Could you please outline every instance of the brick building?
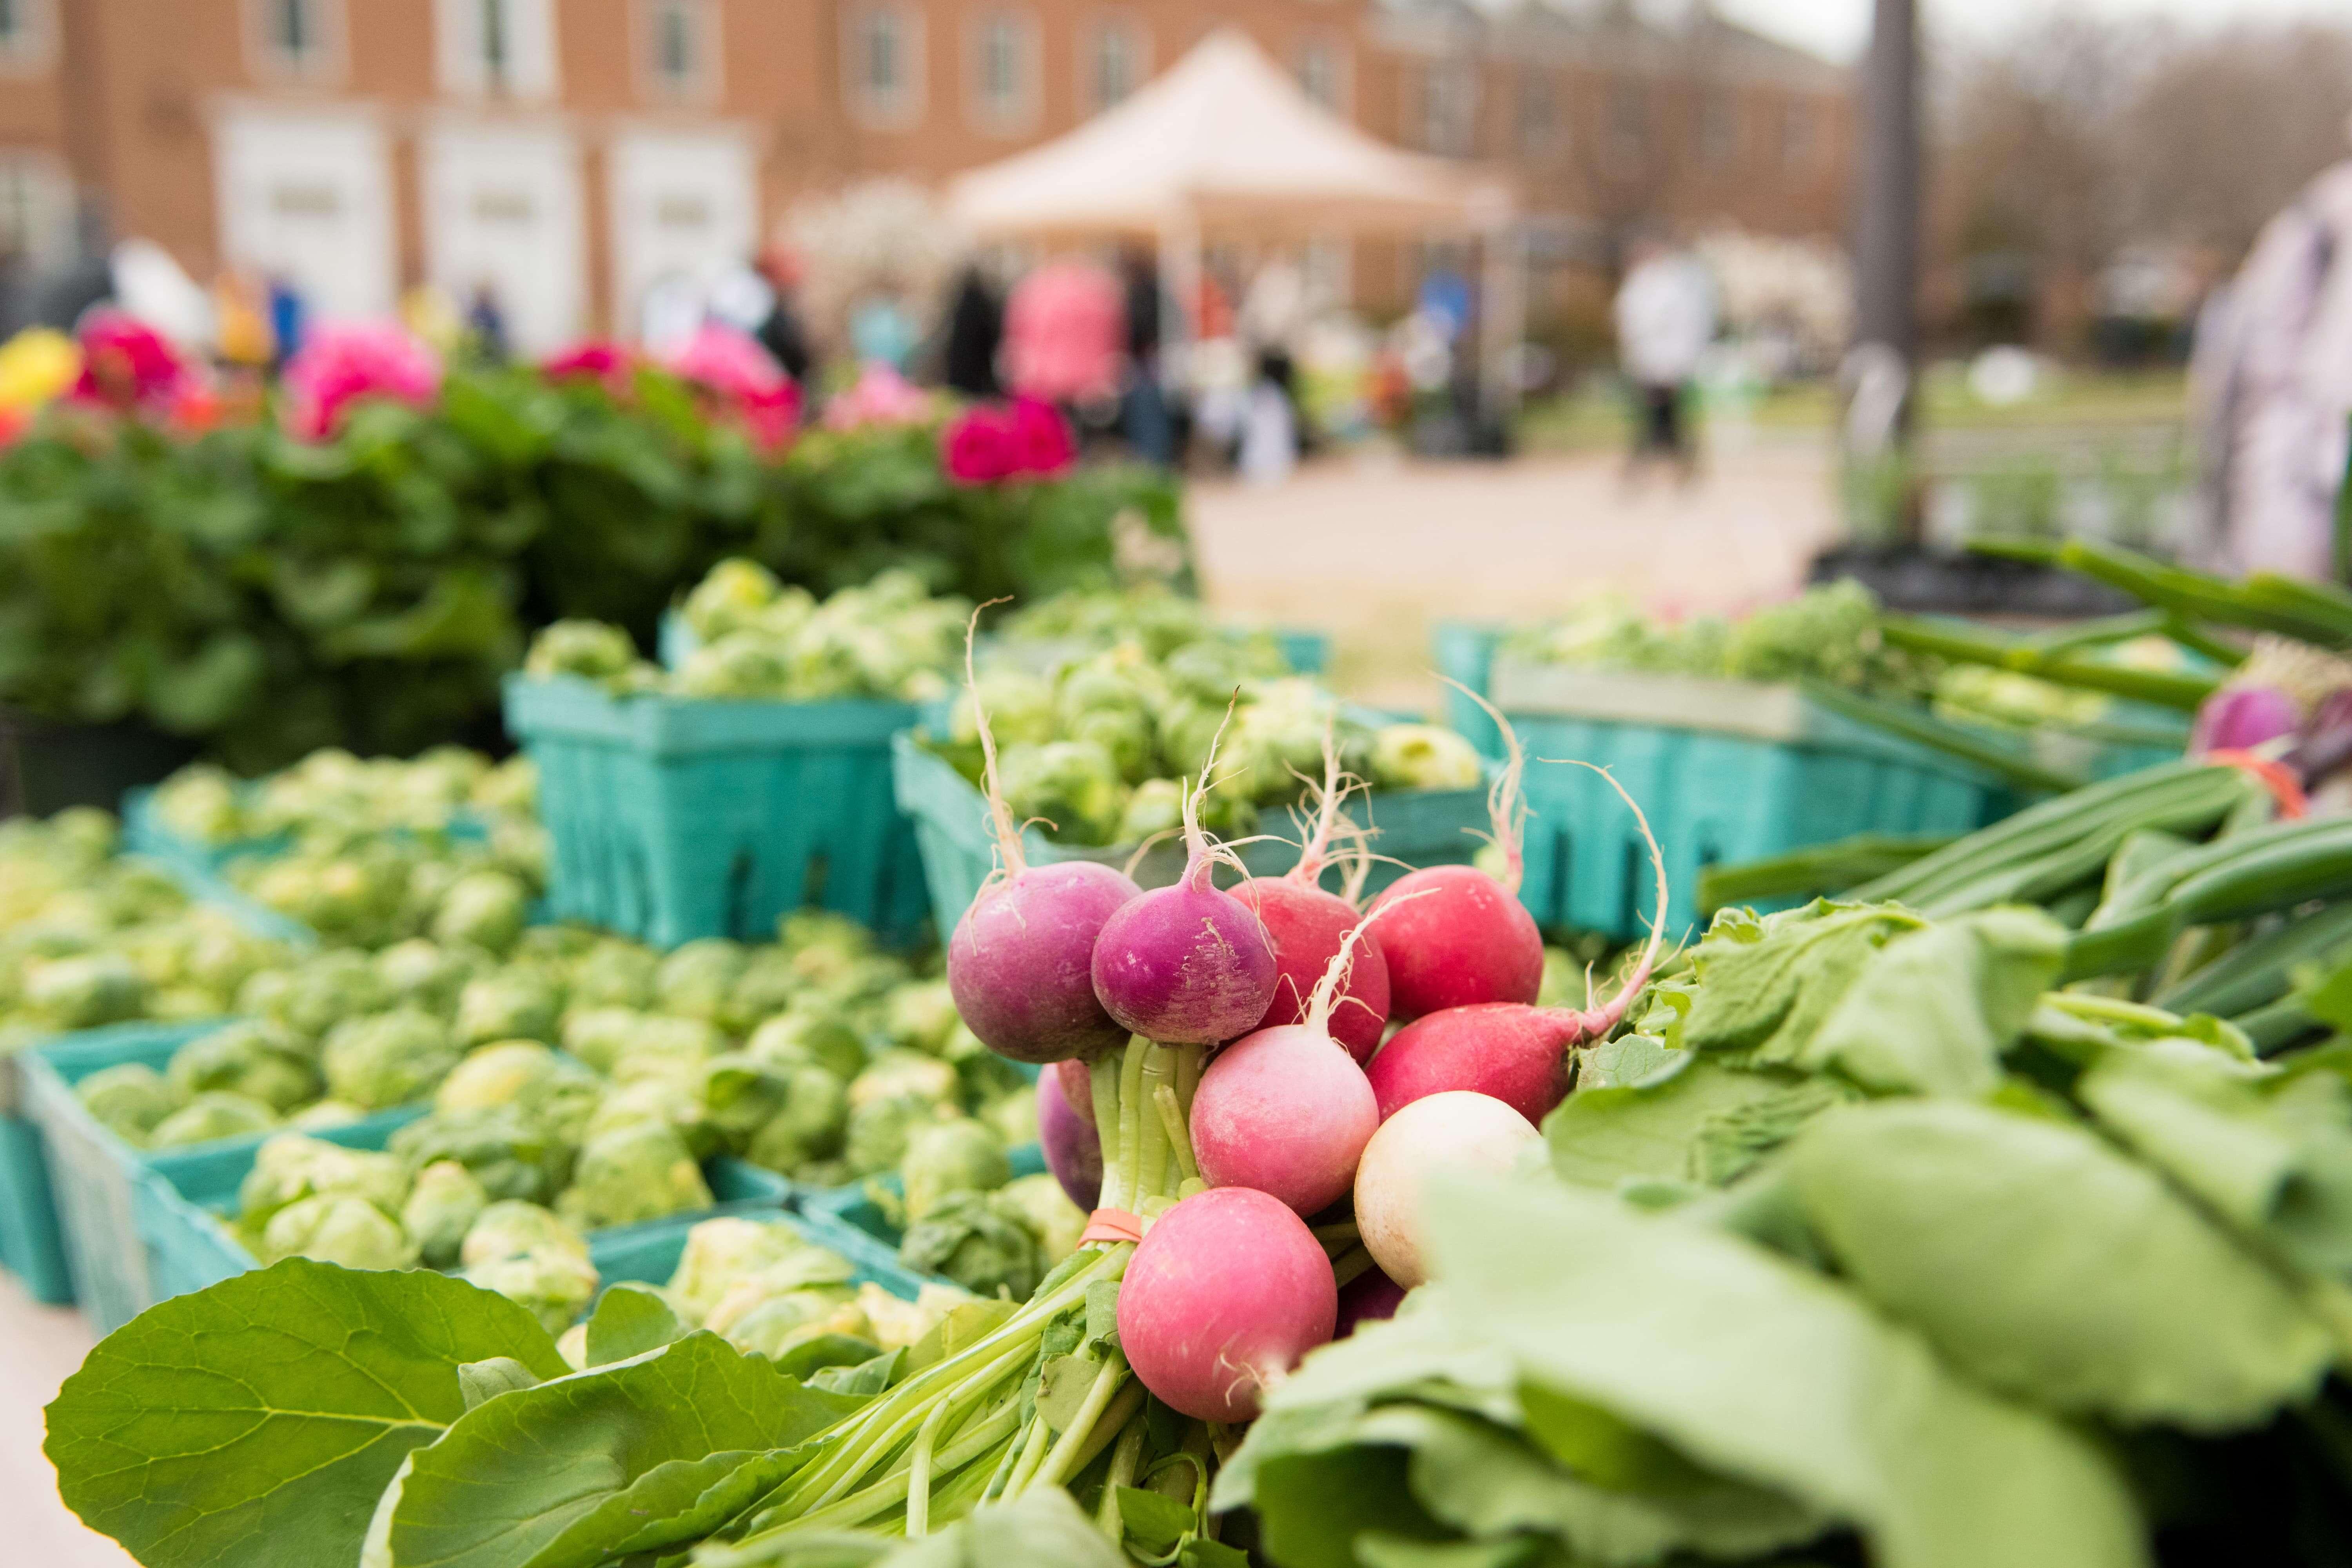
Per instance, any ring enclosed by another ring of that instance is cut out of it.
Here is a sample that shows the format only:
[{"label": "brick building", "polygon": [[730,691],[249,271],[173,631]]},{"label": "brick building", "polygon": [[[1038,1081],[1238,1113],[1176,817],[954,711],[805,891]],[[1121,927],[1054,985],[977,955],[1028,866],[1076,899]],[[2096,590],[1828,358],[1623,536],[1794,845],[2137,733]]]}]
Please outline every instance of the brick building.
[{"label": "brick building", "polygon": [[[740,258],[798,195],[880,173],[935,179],[1051,138],[1127,94],[1218,25],[1239,24],[1337,112],[1397,143],[1516,170],[1537,255],[1592,261],[1634,220],[1734,221],[1762,232],[1839,233],[1853,119],[1845,73],[1697,12],[1669,25],[1638,18],[1622,0],[1531,0],[1501,14],[1450,0],[0,0],[0,249],[46,267],[71,258],[79,235],[144,236],[164,245],[200,279],[230,264],[290,275],[327,312],[378,314],[408,281],[430,279],[458,295],[493,286],[525,348],[628,320],[654,280]],[[1394,297],[1415,258],[1393,253],[1356,258],[1357,293]]]}]

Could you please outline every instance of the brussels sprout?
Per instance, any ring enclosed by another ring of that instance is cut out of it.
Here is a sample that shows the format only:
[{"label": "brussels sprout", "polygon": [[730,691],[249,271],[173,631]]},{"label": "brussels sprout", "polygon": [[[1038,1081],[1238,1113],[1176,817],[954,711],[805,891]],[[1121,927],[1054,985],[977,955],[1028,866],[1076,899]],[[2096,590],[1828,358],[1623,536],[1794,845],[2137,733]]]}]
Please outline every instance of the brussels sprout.
[{"label": "brussels sprout", "polygon": [[1040,1242],[1047,1268],[1055,1266],[1076,1250],[1089,1216],[1068,1198],[1053,1173],[1042,1173],[1015,1179],[991,1194],[990,1206],[1002,1215],[1021,1221]]},{"label": "brussels sprout", "polygon": [[739,1151],[783,1107],[789,1089],[787,1069],[762,1061],[746,1052],[733,1052],[706,1059],[697,1070],[697,1096],[702,1121],[708,1123],[729,1149]]},{"label": "brussels sprout", "polygon": [[725,1016],[731,993],[747,963],[747,953],[740,944],[724,939],[709,938],[690,942],[675,950],[661,963],[656,975],[656,992],[660,1009],[668,1014],[716,1022]]},{"label": "brussels sprout", "polygon": [[844,1286],[799,1289],[764,1296],[717,1331],[738,1350],[772,1358],[779,1358],[796,1345],[833,1333],[863,1336],[867,1325],[853,1292]]},{"label": "brussels sprout", "polygon": [[250,836],[238,781],[215,764],[197,763],[178,770],[155,789],[150,805],[154,815],[170,831],[205,846],[222,846]]},{"label": "brussels sprout", "polygon": [[1037,1092],[1034,1087],[1024,1082],[1019,1088],[988,1100],[980,1106],[978,1116],[1009,1149],[1034,1141],[1038,1137]]},{"label": "brussels sprout", "polygon": [[166,1117],[150,1133],[146,1145],[152,1151],[247,1136],[268,1130],[278,1124],[276,1113],[264,1103],[233,1092],[215,1091],[195,1095],[188,1104]]},{"label": "brussels sprout", "polygon": [[463,1164],[450,1159],[428,1163],[418,1173],[399,1215],[404,1231],[417,1244],[424,1262],[434,1268],[447,1268],[456,1265],[463,1240],[491,1200],[486,1189]]},{"label": "brussels sprout", "polygon": [[767,568],[757,562],[739,557],[719,561],[683,601],[679,614],[697,637],[706,643],[758,623],[761,615],[775,605],[783,591],[782,583]]},{"label": "brussels sprout", "polygon": [[445,943],[468,943],[493,953],[501,953],[512,947],[526,924],[530,894],[519,879],[499,870],[476,870],[460,877],[442,897],[432,921],[431,936]]},{"label": "brussels sprout", "polygon": [[536,1252],[569,1253],[585,1260],[591,1254],[586,1239],[546,1207],[530,1202],[500,1199],[487,1205],[469,1226],[460,1245],[459,1262],[468,1268],[499,1258]]},{"label": "brussels sprout", "polygon": [[469,792],[469,802],[481,811],[528,814],[535,809],[537,799],[537,769],[530,755],[520,752],[488,769],[476,782]]},{"label": "brussels sprout", "polygon": [[387,1213],[397,1213],[409,1184],[406,1164],[394,1155],[353,1148],[296,1133],[281,1133],[264,1141],[239,1188],[239,1213],[247,1226],[263,1224],[282,1208],[313,1196],[347,1196],[363,1199]]},{"label": "brussels sprout", "polygon": [[1374,783],[1385,787],[1437,790],[1477,788],[1484,779],[1482,762],[1469,742],[1454,731],[1433,725],[1407,723],[1383,726],[1375,733],[1370,762]]},{"label": "brussels sprout", "polygon": [[1011,1179],[1011,1168],[1003,1144],[992,1131],[976,1121],[962,1119],[919,1127],[910,1131],[901,1164],[908,1219],[918,1223],[940,1207],[950,1194],[965,1191],[989,1192],[1003,1185]]},{"label": "brussels sprout", "polygon": [[593,1076],[560,1058],[549,1047],[533,1040],[506,1040],[476,1047],[454,1067],[433,1095],[436,1111],[453,1112],[508,1104],[536,1112],[559,1086],[577,1086],[577,1092],[594,1093]]},{"label": "brussels sprout", "polygon": [[1023,744],[1043,744],[1055,739],[1057,723],[1054,690],[1047,682],[1022,671],[997,668],[981,673],[977,686],[960,694],[950,713],[950,734],[954,742],[978,747],[978,732],[973,691],[985,705],[992,732],[1000,747]]},{"label": "brussels sprout", "polygon": [[904,1156],[910,1135],[919,1127],[960,1117],[961,1113],[953,1106],[921,1097],[878,1098],[852,1107],[846,1119],[844,1154],[854,1175],[869,1175],[896,1167]]},{"label": "brussels sprout", "polygon": [[597,1100],[581,1132],[583,1145],[613,1132],[647,1123],[666,1128],[680,1138],[698,1160],[719,1152],[723,1143],[719,1130],[706,1118],[698,1074],[691,1071],[648,1075],[610,1088]]},{"label": "brussels sprout", "polygon": [[509,958],[512,963],[534,965],[552,975],[559,975],[614,941],[583,926],[559,923],[527,927],[518,939]]},{"label": "brussels sprout", "polygon": [[319,1099],[322,1083],[316,1069],[296,1051],[281,1029],[263,1022],[236,1023],[188,1041],[173,1052],[166,1075],[180,1101],[207,1090],[229,1090],[262,1102],[281,1114]]},{"label": "brussels sprout", "polygon": [[608,1072],[625,1049],[630,1037],[648,1016],[626,1006],[599,1006],[570,1010],[562,1019],[561,1037],[563,1049],[599,1072]]},{"label": "brussels sprout", "polygon": [[932,1332],[952,1310],[971,1300],[969,1293],[956,1287],[926,1280],[914,1302],[904,1301],[870,1281],[858,1286],[857,1301],[867,1321],[869,1336],[882,1352],[916,1346]]},{"label": "brussels sprout", "polygon": [[[835,959],[847,961],[870,956],[876,950],[876,939],[870,931],[849,915],[817,908],[802,908],[788,911],[778,920],[778,945],[797,961]],[[810,970],[813,978],[818,972]]]},{"label": "brussels sprout", "polygon": [[462,1276],[467,1282],[503,1296],[530,1310],[550,1333],[559,1333],[580,1316],[593,1300],[601,1279],[587,1255],[553,1247],[541,1248],[488,1258],[466,1267]]},{"label": "brussels sprout", "polygon": [[649,1008],[655,1004],[655,981],[660,962],[659,955],[634,942],[610,938],[601,941],[573,963],[570,979],[570,1003],[573,1008]]},{"label": "brussels sprout", "polygon": [[804,1065],[781,1068],[786,1088],[781,1107],[751,1137],[743,1155],[754,1164],[789,1175],[801,1175],[812,1163],[834,1158],[842,1151],[849,1114],[845,1087],[840,1079],[820,1068]]},{"label": "brussels sprout", "polygon": [[899,1248],[900,1262],[913,1270],[944,1276],[980,1296],[1009,1295],[1013,1300],[1025,1300],[1045,1271],[1045,1248],[1024,1223],[997,1211],[984,1194],[966,1191],[950,1194],[927,1217],[908,1228]]},{"label": "brussels sprout", "polygon": [[420,1258],[416,1245],[404,1233],[398,1222],[362,1197],[321,1194],[302,1199],[275,1213],[261,1232],[256,1254],[265,1264],[297,1256],[362,1269],[398,1269],[415,1267]]},{"label": "brussels sprout", "polygon": [[147,996],[147,984],[129,960],[115,952],[90,952],[34,962],[25,968],[22,995],[26,1007],[64,1029],[81,1029],[138,1017]]},{"label": "brussels sprout", "polygon": [[466,1047],[504,1039],[518,1038],[553,1041],[563,1001],[554,982],[541,973],[512,966],[471,981],[460,992],[454,1027],[459,1043]]},{"label": "brussels sprout", "polygon": [[638,661],[636,649],[622,628],[592,620],[568,619],[552,622],[533,639],[525,661],[526,673],[541,679],[568,674],[593,680],[610,680],[625,675]]},{"label": "brussels sprout", "polygon": [[597,1133],[582,1147],[571,1185],[558,1198],[559,1213],[584,1230],[631,1224],[710,1205],[713,1197],[685,1140],[673,1128],[646,1120]]},{"label": "brussels sprout", "polygon": [[362,1108],[331,1099],[320,1100],[288,1117],[285,1125],[294,1131],[315,1133],[350,1125],[364,1119],[370,1113]]},{"label": "brussels sprout", "polygon": [[884,1011],[884,1027],[893,1045],[940,1056],[961,1023],[950,989],[944,979],[906,983],[889,994]]},{"label": "brussels sprout", "polygon": [[783,1011],[810,988],[794,954],[778,947],[762,947],[753,950],[730,993],[723,1015],[731,1028],[742,1028],[753,1021]]},{"label": "brussels sprout", "polygon": [[669,679],[670,689],[680,696],[708,700],[782,700],[793,695],[799,683],[788,665],[784,648],[759,632],[735,632],[692,650]]},{"label": "brussels sprout", "polygon": [[848,1097],[853,1109],[883,1099],[916,1098],[950,1104],[959,1100],[960,1080],[953,1065],[918,1052],[893,1049],[884,1053],[848,1084]]},{"label": "brussels sprout", "polygon": [[236,1011],[277,1022],[296,1037],[318,1040],[344,1019],[381,1011],[395,1001],[392,989],[367,956],[353,951],[336,949],[322,952],[286,970],[267,970],[256,974],[239,989]]},{"label": "brussels sprout", "polygon": [[394,1132],[388,1148],[413,1170],[444,1160],[455,1160],[470,1171],[494,1201],[551,1202],[570,1176],[572,1147],[565,1136],[515,1106],[499,1106],[478,1110],[434,1113]]},{"label": "brussels sprout", "polygon": [[96,1120],[134,1146],[143,1144],[153,1129],[183,1103],[184,1099],[162,1075],[143,1064],[123,1063],[89,1074],[76,1086],[77,1098]]},{"label": "brussels sprout", "polygon": [[767,1019],[752,1033],[745,1047],[746,1052],[761,1060],[781,1065],[814,1065],[845,1080],[857,1075],[866,1065],[868,1053],[856,1033],[834,1016],[794,1011]]},{"label": "brussels sprout", "polygon": [[721,1216],[697,1223],[688,1229],[680,1259],[665,1289],[681,1320],[694,1326],[703,1326],[717,1305],[738,1282],[799,1254],[817,1249],[787,1221]]},{"label": "brussels sprout", "polygon": [[327,1038],[321,1057],[328,1089],[333,1098],[372,1110],[383,1109],[425,1098],[461,1059],[443,1024],[427,1012],[405,1006],[369,1017],[351,1019],[335,1026]]},{"label": "brussels sprout", "polygon": [[1006,747],[1001,751],[1001,776],[1006,799],[1017,821],[1042,819],[1057,840],[1075,845],[1109,844],[1124,812],[1128,790],[1111,754],[1093,742],[1056,741],[1044,744]]},{"label": "brussels sprout", "polygon": [[1132,844],[1181,831],[1183,785],[1174,779],[1152,778],[1141,782],[1129,795],[1115,835],[1117,842]]},{"label": "brussels sprout", "polygon": [[610,1076],[619,1082],[644,1077],[690,1077],[698,1073],[703,1062],[725,1050],[725,1037],[715,1028],[700,1019],[656,1016],[642,1018],[610,1068]]}]

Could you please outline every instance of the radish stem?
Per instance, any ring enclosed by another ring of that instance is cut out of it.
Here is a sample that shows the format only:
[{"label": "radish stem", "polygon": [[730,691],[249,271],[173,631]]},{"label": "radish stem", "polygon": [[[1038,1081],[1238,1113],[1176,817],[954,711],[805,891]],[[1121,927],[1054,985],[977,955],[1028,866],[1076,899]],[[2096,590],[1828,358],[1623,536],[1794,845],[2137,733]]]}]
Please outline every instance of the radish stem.
[{"label": "radish stem", "polygon": [[1157,1109],[1179,1171],[1179,1183],[1198,1179],[1199,1174],[1176,1089],[1163,1081],[1155,1089],[1154,1097]]},{"label": "radish stem", "polygon": [[1108,1351],[1069,1427],[1063,1432],[1028,1484],[1033,1485],[1057,1485],[1072,1469],[1073,1459],[1105,1412],[1127,1374],[1127,1362],[1116,1349]]}]

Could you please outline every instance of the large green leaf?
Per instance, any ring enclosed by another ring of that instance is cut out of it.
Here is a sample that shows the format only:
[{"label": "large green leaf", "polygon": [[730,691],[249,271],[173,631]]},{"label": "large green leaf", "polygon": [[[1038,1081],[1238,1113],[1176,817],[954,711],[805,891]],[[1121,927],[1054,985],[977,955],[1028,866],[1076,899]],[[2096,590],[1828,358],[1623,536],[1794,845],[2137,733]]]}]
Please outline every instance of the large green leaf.
[{"label": "large green leaf", "polygon": [[1999,1081],[2000,1054],[2015,1041],[2035,1003],[2058,977],[2068,937],[2064,928],[2038,910],[2000,908],[1958,917],[1894,939],[1863,963],[1851,984],[1812,1037],[1798,1045],[1792,1056],[1797,1065],[1816,1069],[1832,1068],[1876,1090],[1970,1096],[1983,1094]]},{"label": "large green leaf", "polygon": [[1773,1070],[1750,1070],[1690,1051],[1675,1051],[1663,1068],[1622,1087],[1581,1088],[1546,1117],[1543,1128],[1555,1173],[1570,1183],[1607,1189],[1629,1175],[1712,1183],[1729,1180],[1796,1131],[1808,1118],[1852,1096],[1833,1081],[1804,1080]]},{"label": "large green leaf", "polygon": [[646,1354],[503,1395],[470,1413],[440,1441],[415,1455],[388,1529],[389,1563],[412,1568],[558,1568],[698,1539],[791,1472],[799,1459],[785,1453],[865,1402],[805,1388],[759,1356],[743,1354],[711,1333],[698,1331]]},{"label": "large green leaf", "polygon": [[150,1568],[302,1568],[353,1562],[380,1495],[407,1454],[438,1437],[467,1413],[457,1371],[466,1363],[509,1356],[543,1377],[568,1370],[534,1317],[507,1299],[432,1272],[355,1271],[295,1258],[159,1304],[100,1342],[48,1407],[47,1447],[64,1500],[88,1524],[118,1540]]},{"label": "large green leaf", "polygon": [[2332,1338],[2280,1279],[2147,1170],[2082,1129],[1958,1102],[1895,1101],[1844,1110],[1807,1128],[1792,1148],[1794,1175],[1814,1228],[1857,1289],[1895,1316],[1919,1328],[1956,1366],[1996,1389],[2061,1410],[2214,1431],[2252,1425],[2316,1388],[2335,1352]]},{"label": "large green leaf", "polygon": [[1448,1286],[1449,1310],[1515,1356],[1528,1380],[1601,1407],[1657,1436],[1709,1471],[1774,1489],[1864,1532],[1881,1568],[2126,1568],[2147,1562],[2143,1526],[2126,1487],[2094,1446],[2051,1418],[1988,1395],[1949,1375],[1913,1333],[1887,1323],[1839,1287],[1744,1242],[1671,1216],[1644,1216],[1615,1199],[1577,1190],[1441,1176],[1432,1183],[1429,1228],[1438,1279]]},{"label": "large green leaf", "polygon": [[1739,910],[1724,912],[1691,955],[1700,984],[1681,1042],[1694,1049],[1753,1051],[1763,1061],[1792,1062],[1867,963],[1892,937],[1924,924],[1916,915],[1889,906],[1854,906],[1821,901],[1797,910],[1759,918]]}]

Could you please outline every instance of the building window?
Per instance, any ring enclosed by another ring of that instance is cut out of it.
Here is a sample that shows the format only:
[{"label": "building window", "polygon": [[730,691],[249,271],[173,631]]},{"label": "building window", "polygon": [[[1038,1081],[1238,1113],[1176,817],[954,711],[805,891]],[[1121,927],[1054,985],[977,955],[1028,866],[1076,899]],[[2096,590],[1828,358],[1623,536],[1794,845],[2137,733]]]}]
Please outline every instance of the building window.
[{"label": "building window", "polygon": [[50,0],[0,0],[0,70],[17,75],[46,68],[51,61],[56,33]]},{"label": "building window", "polygon": [[1797,99],[1787,104],[1782,112],[1780,132],[1780,156],[1784,164],[1791,168],[1800,168],[1810,163],[1815,152],[1817,134],[1813,104]]},{"label": "building window", "polygon": [[1558,151],[1563,141],[1557,82],[1551,71],[1542,67],[1528,66],[1520,71],[1517,87],[1517,136],[1522,152],[1536,155]]},{"label": "building window", "polygon": [[1345,114],[1348,91],[1346,58],[1339,42],[1326,37],[1311,37],[1300,43],[1296,60],[1296,74],[1302,90],[1312,101],[1335,113]]},{"label": "building window", "polygon": [[923,98],[922,33],[920,14],[897,5],[877,4],[856,8],[846,34],[848,93],[857,116],[869,125],[885,129],[906,129],[920,121]]},{"label": "building window", "polygon": [[1110,18],[1094,27],[1084,58],[1084,98],[1097,112],[1120,102],[1140,86],[1149,75],[1149,41],[1139,24],[1125,18]]},{"label": "building window", "polygon": [[716,44],[715,0],[642,0],[640,12],[646,81],[650,97],[666,101],[706,100],[716,96],[720,51]]},{"label": "building window", "polygon": [[1697,138],[1701,158],[1711,165],[1730,163],[1737,155],[1738,141],[1738,116],[1737,100],[1728,89],[1710,88],[1702,89],[1698,113]]},{"label": "building window", "polygon": [[341,74],[341,6],[336,0],[249,0],[260,74],[314,81],[326,80]]},{"label": "building window", "polygon": [[972,32],[971,48],[972,120],[982,129],[1002,132],[1019,132],[1034,121],[1036,108],[1037,31],[1032,19],[1008,11],[983,16]]},{"label": "building window", "polygon": [[444,91],[466,95],[531,99],[551,98],[557,87],[552,0],[436,0],[436,27],[439,72]]},{"label": "building window", "polygon": [[1474,65],[1465,60],[1430,63],[1422,72],[1419,109],[1418,142],[1426,151],[1449,155],[1467,155],[1474,150],[1476,87]]}]

